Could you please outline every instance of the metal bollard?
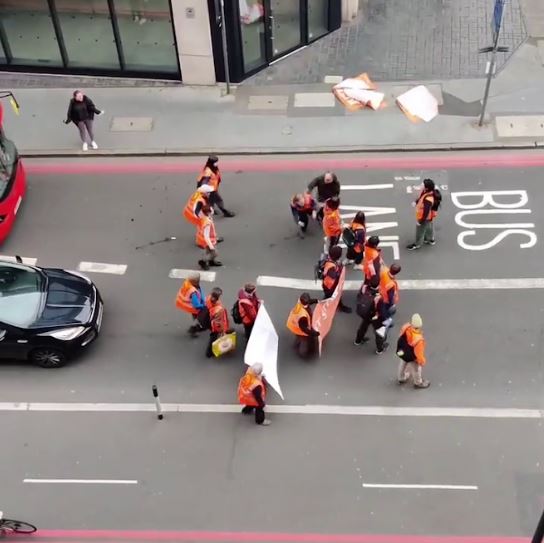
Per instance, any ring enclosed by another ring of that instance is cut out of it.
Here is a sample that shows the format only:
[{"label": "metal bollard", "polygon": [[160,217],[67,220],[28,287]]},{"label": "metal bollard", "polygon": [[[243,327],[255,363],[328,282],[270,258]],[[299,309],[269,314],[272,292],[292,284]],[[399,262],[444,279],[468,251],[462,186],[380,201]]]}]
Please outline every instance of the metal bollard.
[{"label": "metal bollard", "polygon": [[163,420],[163,416],[162,409],[158,392],[158,389],[156,385],[153,385],[152,388],[153,395],[154,397],[158,420]]}]

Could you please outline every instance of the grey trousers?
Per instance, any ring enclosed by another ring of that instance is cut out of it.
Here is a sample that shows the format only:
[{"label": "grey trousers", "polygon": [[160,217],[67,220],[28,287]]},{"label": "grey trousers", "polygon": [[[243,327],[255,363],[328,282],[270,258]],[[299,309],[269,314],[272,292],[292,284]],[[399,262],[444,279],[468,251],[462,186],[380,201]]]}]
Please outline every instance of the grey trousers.
[{"label": "grey trousers", "polygon": [[82,143],[90,143],[94,141],[93,124],[93,119],[85,119],[87,120],[77,122],[77,125],[79,132]]},{"label": "grey trousers", "polygon": [[434,223],[431,221],[425,221],[421,224],[417,223],[416,228],[416,235],[415,246],[421,246],[424,241],[430,241],[434,240]]},{"label": "grey trousers", "polygon": [[399,382],[407,382],[411,377],[414,385],[420,385],[423,383],[422,370],[422,366],[414,362],[406,362],[402,359],[399,364],[397,377]]}]

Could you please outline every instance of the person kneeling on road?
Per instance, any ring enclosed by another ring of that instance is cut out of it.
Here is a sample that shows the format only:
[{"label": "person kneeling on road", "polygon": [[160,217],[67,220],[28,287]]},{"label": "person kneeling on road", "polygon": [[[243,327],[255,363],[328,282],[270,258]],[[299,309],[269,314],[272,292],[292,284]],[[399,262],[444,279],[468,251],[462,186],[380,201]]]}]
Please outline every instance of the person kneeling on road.
[{"label": "person kneeling on road", "polygon": [[[340,261],[342,257],[342,248],[337,245],[333,245],[329,250],[328,256],[323,266],[323,272],[322,287],[324,294],[324,300],[332,297],[335,291],[341,276],[343,268],[342,264]],[[346,313],[351,313],[352,309],[348,306],[344,304],[341,297],[338,306],[339,311]]]},{"label": "person kneeling on road", "polygon": [[401,359],[398,370],[398,384],[405,384],[411,377],[415,388],[422,389],[430,387],[430,382],[422,377],[422,368],[426,364],[425,349],[425,340],[422,333],[422,318],[418,313],[412,315],[410,323],[405,324],[401,329],[399,338],[397,344],[397,356]]},{"label": "person kneeling on road", "polygon": [[300,297],[297,303],[290,313],[286,324],[288,329],[295,335],[295,342],[294,347],[298,355],[302,358],[310,358],[316,353],[317,347],[317,339],[320,333],[312,328],[312,311],[310,306],[318,302],[318,299],[312,299],[308,293],[304,292]]},{"label": "person kneeling on road", "polygon": [[218,261],[216,248],[218,241],[214,222],[212,218],[213,211],[210,206],[203,206],[196,234],[196,243],[200,248],[204,250],[204,257],[198,261],[199,266],[204,270],[208,270],[210,266],[222,266],[222,262]]},{"label": "person kneeling on road", "polygon": [[249,415],[255,412],[255,423],[258,425],[267,426],[271,424],[270,420],[265,418],[265,413],[264,411],[266,395],[266,383],[262,375],[263,371],[263,366],[259,362],[249,367],[244,375],[240,380],[238,388],[238,395],[239,403],[244,406],[242,410],[242,414]]}]

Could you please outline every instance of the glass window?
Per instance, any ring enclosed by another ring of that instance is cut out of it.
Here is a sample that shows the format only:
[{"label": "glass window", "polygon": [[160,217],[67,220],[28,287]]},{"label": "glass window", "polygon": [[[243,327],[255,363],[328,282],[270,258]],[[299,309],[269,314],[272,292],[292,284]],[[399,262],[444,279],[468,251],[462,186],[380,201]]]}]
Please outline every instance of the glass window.
[{"label": "glass window", "polygon": [[300,17],[301,19],[300,6],[300,0],[270,0],[272,20],[273,56],[278,56],[292,49],[301,44]]},{"label": "glass window", "polygon": [[119,28],[125,61],[126,70],[159,72],[171,74],[175,74],[179,72],[169,0],[114,0],[115,9]]},{"label": "glass window", "polygon": [[239,9],[243,52],[244,66],[244,71],[247,72],[260,67],[266,63],[265,32],[264,9],[263,0],[239,0]]},{"label": "glass window", "polygon": [[56,37],[52,20],[46,0],[0,0],[0,10],[4,27],[13,58],[13,64],[31,65],[44,67],[53,66],[62,66],[62,61]]},{"label": "glass window", "polygon": [[119,70],[120,67],[107,0],[94,0],[82,2],[81,0],[56,0],[55,4],[67,53],[69,67],[95,68]]},{"label": "glass window", "polygon": [[0,321],[17,327],[28,327],[36,321],[42,309],[44,300],[43,285],[43,279],[40,273],[34,269],[21,266],[3,263],[0,267]]},{"label": "glass window", "polygon": [[329,4],[329,0],[308,0],[308,37],[310,41],[319,38],[328,32]]},{"label": "glass window", "polygon": [[[0,64],[7,64],[7,61],[2,44],[0,41]],[[1,28],[0,30],[1,32]]]},{"label": "glass window", "polygon": [[2,200],[8,188],[17,163],[17,157],[18,157],[16,148],[13,142],[5,137],[5,135],[0,130],[0,201]]}]

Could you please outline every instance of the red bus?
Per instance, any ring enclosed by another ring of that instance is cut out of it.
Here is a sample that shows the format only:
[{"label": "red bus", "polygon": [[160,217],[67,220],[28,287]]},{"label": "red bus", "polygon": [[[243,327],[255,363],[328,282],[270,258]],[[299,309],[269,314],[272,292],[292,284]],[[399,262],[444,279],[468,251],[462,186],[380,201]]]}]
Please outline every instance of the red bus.
[{"label": "red bus", "polygon": [[[5,240],[12,228],[18,211],[26,191],[26,177],[22,162],[18,154],[15,144],[7,138],[3,126],[4,112],[2,103],[0,99],[0,244]],[[18,107],[12,94],[0,92],[0,98],[9,98],[14,108]]]}]

